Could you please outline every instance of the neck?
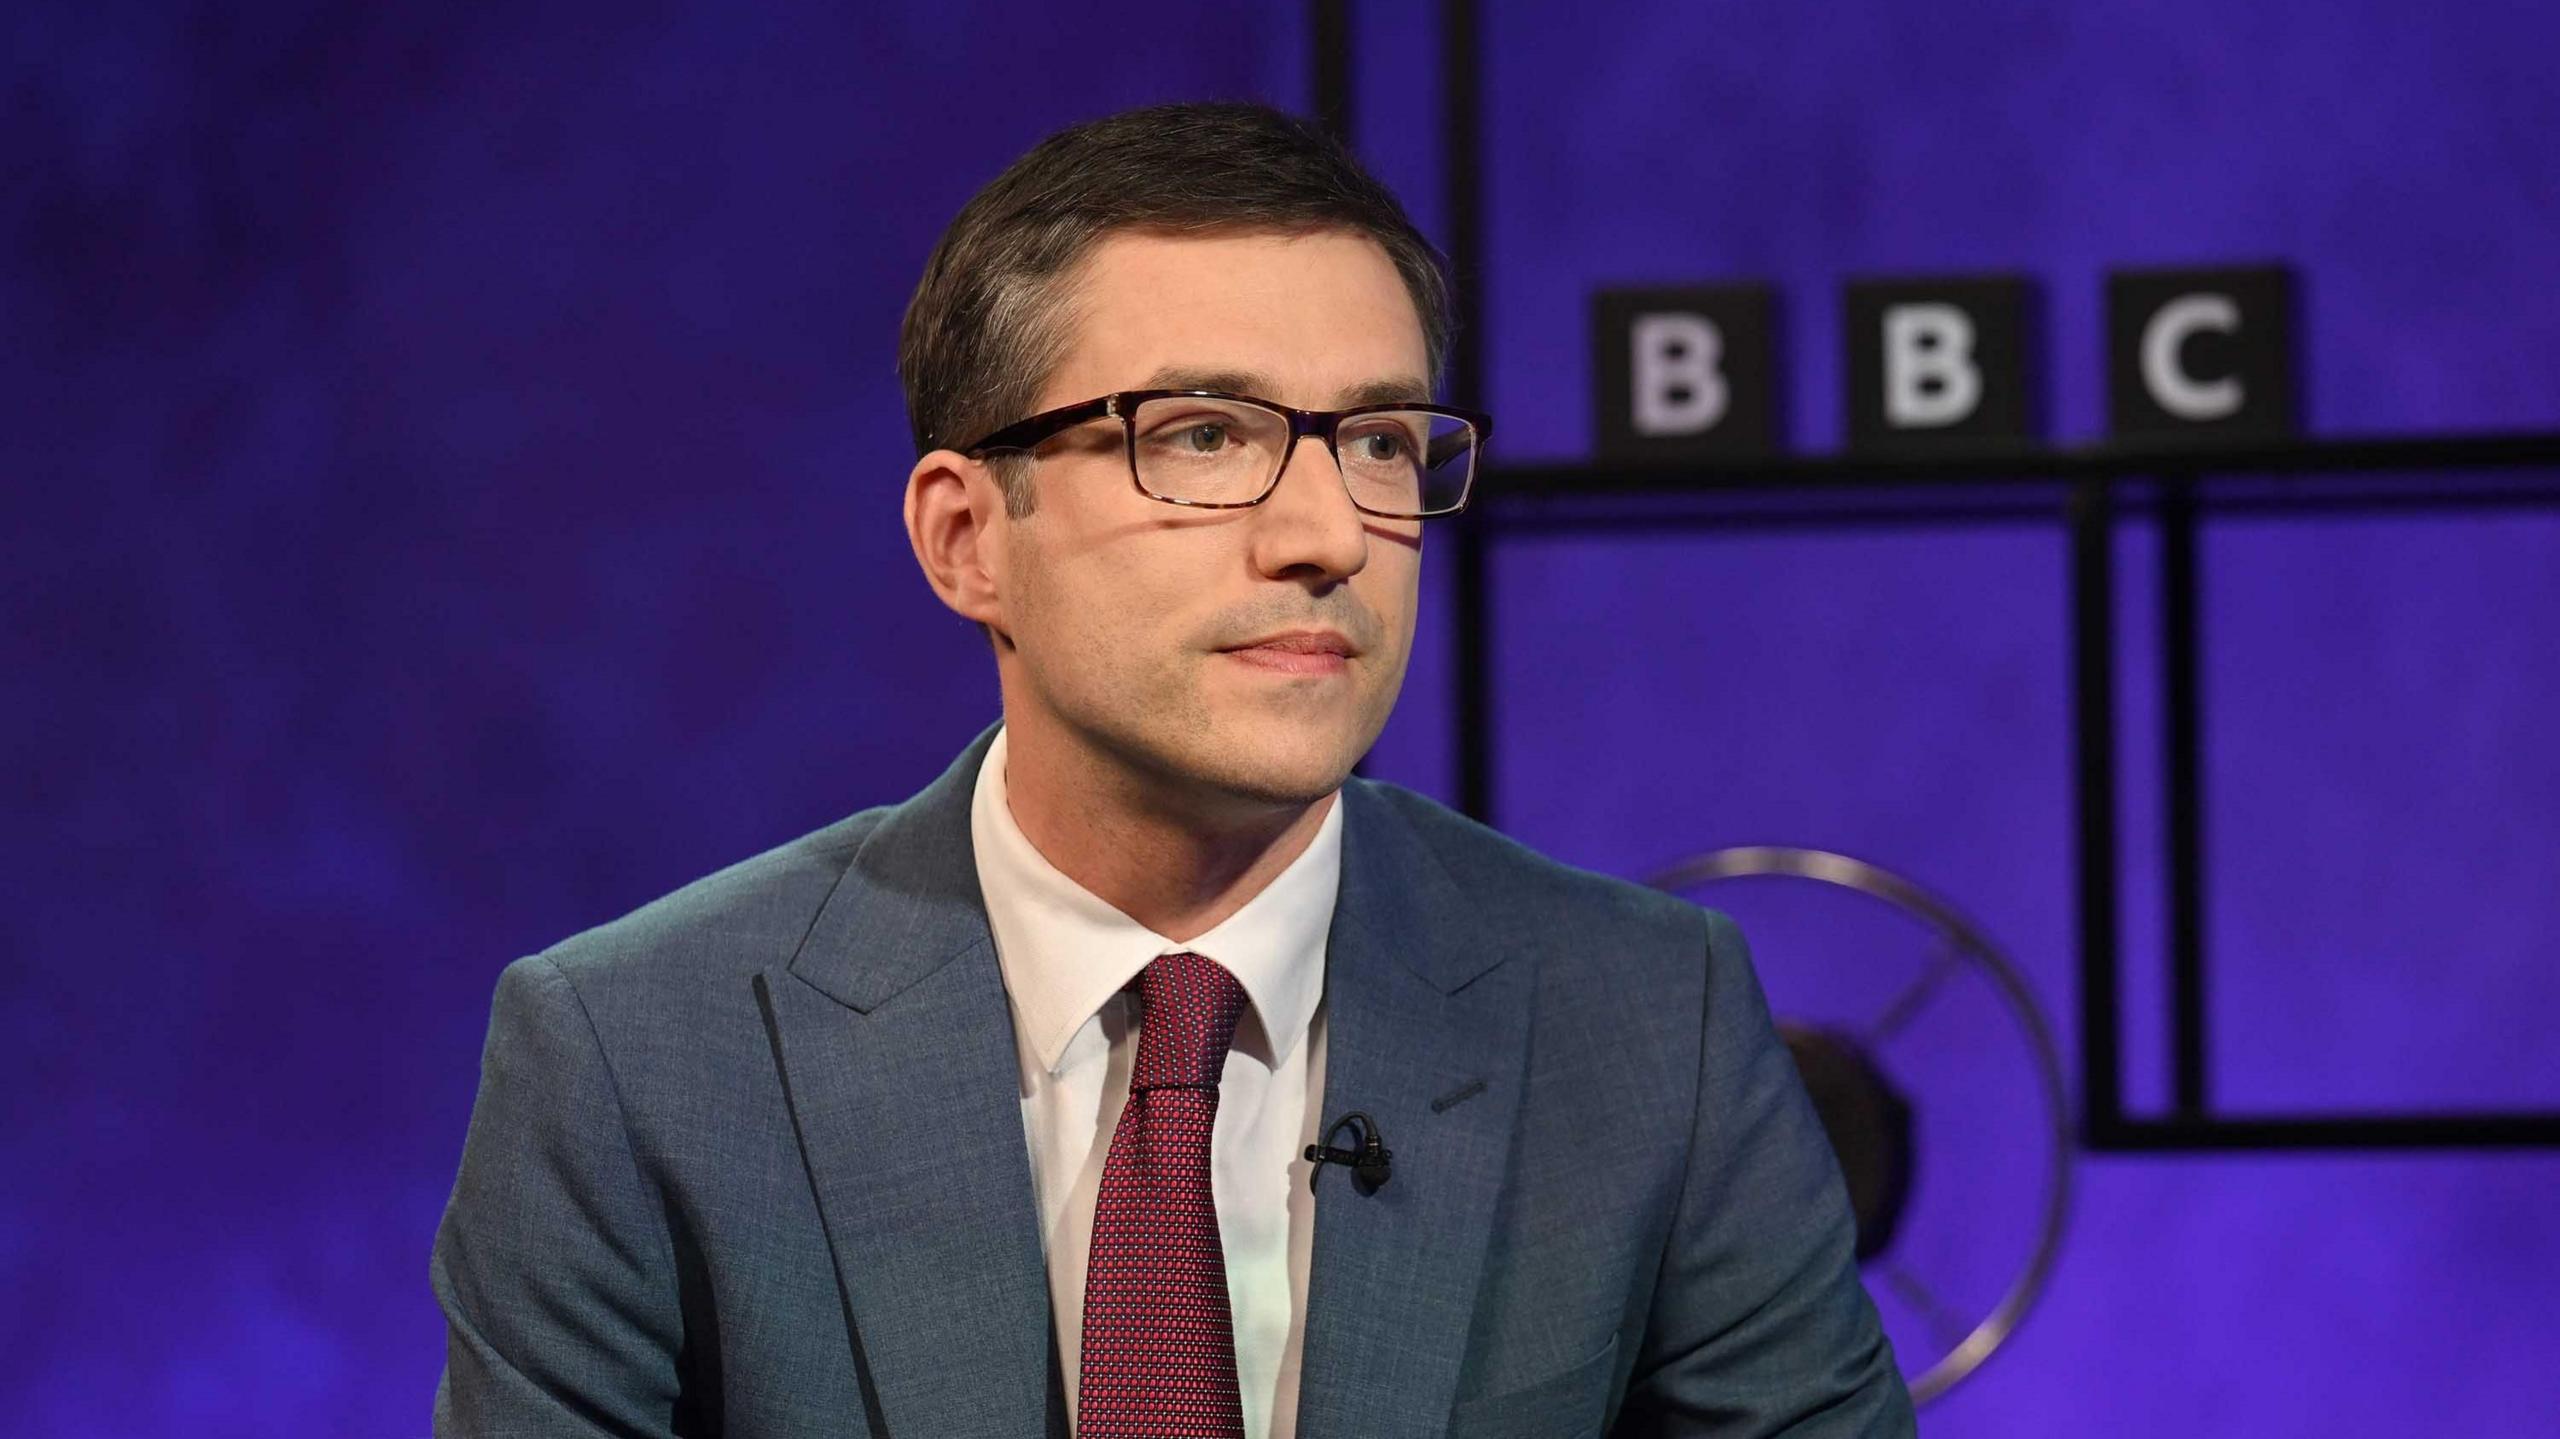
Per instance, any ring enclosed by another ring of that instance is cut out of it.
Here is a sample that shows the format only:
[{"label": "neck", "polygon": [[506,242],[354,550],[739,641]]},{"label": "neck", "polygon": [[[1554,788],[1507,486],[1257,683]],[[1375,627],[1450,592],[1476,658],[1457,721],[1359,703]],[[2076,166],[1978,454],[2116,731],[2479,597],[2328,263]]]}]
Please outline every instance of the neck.
[{"label": "neck", "polygon": [[1055,752],[1033,731],[1008,728],[1005,791],[1011,817],[1036,850],[1068,878],[1154,932],[1181,943],[1193,939],[1232,916],[1305,852],[1338,797],[1338,791],[1303,804],[1232,800],[1211,804],[1111,767],[1089,756]]}]

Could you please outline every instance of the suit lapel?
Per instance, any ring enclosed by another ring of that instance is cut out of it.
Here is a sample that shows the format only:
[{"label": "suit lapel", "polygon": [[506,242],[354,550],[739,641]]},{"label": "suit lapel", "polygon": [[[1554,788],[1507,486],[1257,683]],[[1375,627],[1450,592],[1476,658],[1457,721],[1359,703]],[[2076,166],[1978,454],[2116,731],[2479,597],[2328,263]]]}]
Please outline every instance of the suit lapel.
[{"label": "suit lapel", "polygon": [[1485,934],[1455,883],[1389,800],[1357,781],[1346,787],[1342,890],[1328,944],[1325,1116],[1361,1109],[1377,1120],[1394,1161],[1391,1181],[1373,1195],[1359,1195],[1344,1172],[1319,1172],[1297,1430],[1302,1439],[1381,1439],[1442,1434],[1466,1349],[1478,1282],[1507,1164],[1525,1071],[1532,965],[1508,962],[1501,936]]},{"label": "suit lapel", "polygon": [[[1016,1434],[1065,1435],[1046,1276],[1021,1115],[1015,1037],[977,883],[967,810],[991,729],[927,790],[886,817],[854,857],[788,969],[764,976],[778,1062],[880,1422],[889,1435]],[[1390,1439],[1441,1434],[1456,1388],[1524,1081],[1532,970],[1478,923],[1463,893],[1387,798],[1357,780],[1346,786],[1342,887],[1328,939],[1326,1116],[1362,1109],[1377,1120],[1394,1155],[1393,1179],[1374,1195],[1358,1195],[1344,1172],[1325,1172],[1318,1187],[1297,1430],[1302,1439]]]},{"label": "suit lapel", "polygon": [[978,890],[969,827],[970,794],[992,730],[925,791],[884,818],[850,864],[788,969],[764,976],[778,1062],[865,1370],[866,1397],[889,1435],[1013,1434],[1064,1433],[1052,1372],[1049,1297],[1019,1100],[1017,1059],[1008,1006]]}]

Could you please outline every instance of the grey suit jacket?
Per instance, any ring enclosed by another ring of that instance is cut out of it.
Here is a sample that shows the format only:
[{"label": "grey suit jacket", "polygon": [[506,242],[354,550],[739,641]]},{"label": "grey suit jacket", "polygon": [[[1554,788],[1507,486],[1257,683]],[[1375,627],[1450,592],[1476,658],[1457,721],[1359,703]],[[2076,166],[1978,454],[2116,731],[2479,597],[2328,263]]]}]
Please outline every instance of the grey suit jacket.
[{"label": "grey suit jacket", "polygon": [[[430,1268],[450,1339],[434,1413],[438,1435],[1065,1436],[1066,1430],[1007,1005],[973,868],[969,797],[992,730],[915,799],[855,816],[509,967],[498,982],[476,1107]],[[1592,1435],[1893,1435],[1913,1432],[1910,1404],[1852,1260],[1852,1224],[1834,1163],[1730,921],[1658,893],[1554,864],[1407,791],[1355,780],[1344,789],[1343,877],[1328,949],[1328,1109],[1374,1115],[1394,1153],[1392,1182],[1363,1196],[1341,1171],[1320,1172],[1297,1427],[1304,1439],[1564,1439]]]}]

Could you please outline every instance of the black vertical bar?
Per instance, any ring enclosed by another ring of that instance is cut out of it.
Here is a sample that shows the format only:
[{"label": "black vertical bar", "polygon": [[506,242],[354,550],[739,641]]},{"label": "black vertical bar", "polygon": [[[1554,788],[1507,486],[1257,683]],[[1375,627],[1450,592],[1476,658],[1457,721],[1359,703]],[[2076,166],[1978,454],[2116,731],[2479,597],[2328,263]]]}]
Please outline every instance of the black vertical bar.
[{"label": "black vertical bar", "polygon": [[[1441,6],[1442,118],[1445,248],[1452,275],[1454,329],[1447,366],[1448,392],[1458,404],[1483,402],[1483,288],[1486,282],[1481,206],[1482,76],[1478,10],[1472,0],[1444,0]],[[1484,530],[1462,520],[1451,526],[1453,669],[1459,807],[1487,824],[1495,820],[1494,719],[1489,643],[1493,618]]]},{"label": "black vertical bar", "polygon": [[1315,118],[1338,142],[1350,147],[1356,135],[1356,122],[1350,0],[1311,0],[1309,22]]},{"label": "black vertical bar", "polygon": [[2098,476],[2077,484],[2070,509],[2078,848],[2080,1020],[2084,1143],[2105,1148],[2125,1125],[2121,1091],[2118,953],[2114,591],[2112,556],[2114,529],[2108,478]]},{"label": "black vertical bar", "polygon": [[2208,1106],[2206,1004],[2204,971],[2199,580],[2196,556],[2198,517],[2191,477],[2166,480],[2159,498],[2159,608],[2166,870],[2172,1094],[2175,1111],[2185,1117],[2203,1117]]},{"label": "black vertical bar", "polygon": [[[1314,116],[1327,134],[1347,149],[1356,149],[1355,73],[1350,0],[1312,0],[1307,9]],[[1363,778],[1370,775],[1370,756],[1365,752],[1354,762],[1353,773]]]}]

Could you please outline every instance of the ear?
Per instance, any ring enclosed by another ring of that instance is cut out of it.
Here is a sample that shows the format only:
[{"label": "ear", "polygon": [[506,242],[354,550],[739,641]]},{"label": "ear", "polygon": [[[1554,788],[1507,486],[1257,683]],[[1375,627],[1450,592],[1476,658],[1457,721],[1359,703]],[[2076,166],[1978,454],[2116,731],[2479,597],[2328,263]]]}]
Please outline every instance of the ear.
[{"label": "ear", "polygon": [[999,486],[984,464],[949,450],[934,450],[919,459],[910,474],[904,501],[904,517],[912,548],[925,577],[943,603],[962,616],[999,631],[1003,630],[1002,593],[1008,523]]}]

